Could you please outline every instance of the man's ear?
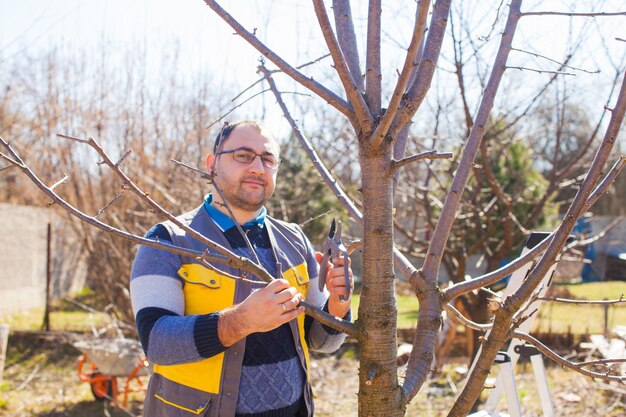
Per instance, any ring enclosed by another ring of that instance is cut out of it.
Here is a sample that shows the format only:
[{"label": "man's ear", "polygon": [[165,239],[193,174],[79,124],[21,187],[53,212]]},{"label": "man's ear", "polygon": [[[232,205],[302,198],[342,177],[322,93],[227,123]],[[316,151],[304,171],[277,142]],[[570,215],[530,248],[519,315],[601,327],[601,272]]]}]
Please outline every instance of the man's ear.
[{"label": "man's ear", "polygon": [[209,153],[206,157],[206,169],[207,173],[212,174],[214,161],[215,159],[215,155]]}]

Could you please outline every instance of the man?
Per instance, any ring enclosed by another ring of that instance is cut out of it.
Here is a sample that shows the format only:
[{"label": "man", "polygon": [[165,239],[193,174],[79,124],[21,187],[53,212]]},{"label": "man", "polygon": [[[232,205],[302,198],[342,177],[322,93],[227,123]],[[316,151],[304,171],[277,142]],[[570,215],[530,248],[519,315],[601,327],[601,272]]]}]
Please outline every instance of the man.
[{"label": "man", "polygon": [[[253,121],[244,121],[224,127],[218,136],[212,153],[206,157],[207,168],[226,201],[217,193],[209,194],[201,206],[179,217],[182,222],[211,240],[230,249],[237,255],[255,259],[235,224],[241,225],[263,267],[277,279],[268,284],[252,282],[257,278],[222,265],[213,265],[217,270],[206,268],[198,260],[143,246],[139,247],[131,275],[131,295],[139,336],[148,359],[155,365],[144,404],[144,417],[195,415],[229,417],[312,416],[313,412],[310,384],[308,348],[331,353],[340,346],[345,336],[303,314],[304,310],[299,304],[304,299],[335,316],[350,320],[350,300],[341,301],[347,293],[342,258],[333,261],[325,278],[328,293],[320,292],[318,285],[318,263],[321,259],[297,225],[279,221],[267,215],[264,205],[273,194],[279,161],[279,144],[264,127]],[[170,221],[154,227],[146,236],[199,251],[207,248]],[[247,280],[236,280],[218,271],[239,277],[245,276]],[[231,208],[234,219],[230,219],[225,203]]]}]

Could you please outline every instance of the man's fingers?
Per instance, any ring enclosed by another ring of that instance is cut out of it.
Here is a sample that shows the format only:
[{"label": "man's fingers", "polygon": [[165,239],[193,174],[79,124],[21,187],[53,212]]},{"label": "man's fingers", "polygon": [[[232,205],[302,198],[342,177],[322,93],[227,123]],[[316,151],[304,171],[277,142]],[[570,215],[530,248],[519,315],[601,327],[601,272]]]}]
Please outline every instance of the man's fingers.
[{"label": "man's fingers", "polygon": [[321,265],[324,255],[322,252],[316,251],[315,254],[315,258],[318,263],[319,264]]},{"label": "man's fingers", "polygon": [[[340,276],[336,276],[328,280],[327,285],[328,283],[329,289],[334,288],[341,288],[345,289],[346,287],[346,282],[345,278],[342,273]],[[350,286],[352,289],[354,285],[352,277],[350,277]]]},{"label": "man's fingers", "polygon": [[302,296],[299,292],[292,297],[285,301],[281,303],[280,304],[281,309],[283,310],[283,314],[286,314],[291,312],[296,309],[302,300]]},{"label": "man's fingers", "polygon": [[276,294],[276,300],[281,304],[290,300],[299,294],[297,292],[294,287],[289,287],[285,289]]},{"label": "man's fingers", "polygon": [[293,309],[289,310],[288,310],[282,314],[281,318],[282,318],[284,322],[288,322],[296,318],[305,311],[305,308],[301,306],[302,307],[297,307]]},{"label": "man's fingers", "polygon": [[281,292],[290,287],[290,285],[288,281],[284,279],[276,279],[267,285],[267,287],[272,293],[276,294]]},{"label": "man's fingers", "polygon": [[[335,267],[339,267],[344,265],[347,259],[342,256],[339,257],[335,258],[334,257],[331,261]],[[351,263],[351,259],[350,258],[346,258],[348,259],[348,264],[350,267]]]}]

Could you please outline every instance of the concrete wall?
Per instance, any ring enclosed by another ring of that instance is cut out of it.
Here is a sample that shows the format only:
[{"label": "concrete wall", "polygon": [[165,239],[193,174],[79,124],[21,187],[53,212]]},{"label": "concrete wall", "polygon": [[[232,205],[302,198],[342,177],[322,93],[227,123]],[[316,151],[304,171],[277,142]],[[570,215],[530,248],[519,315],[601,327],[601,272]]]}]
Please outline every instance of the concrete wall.
[{"label": "concrete wall", "polygon": [[52,294],[53,299],[80,290],[84,284],[86,273],[84,255],[80,248],[80,243],[61,217],[51,209],[0,203],[0,314],[15,313],[26,309],[45,306],[47,249],[47,224],[51,223],[51,274]]}]

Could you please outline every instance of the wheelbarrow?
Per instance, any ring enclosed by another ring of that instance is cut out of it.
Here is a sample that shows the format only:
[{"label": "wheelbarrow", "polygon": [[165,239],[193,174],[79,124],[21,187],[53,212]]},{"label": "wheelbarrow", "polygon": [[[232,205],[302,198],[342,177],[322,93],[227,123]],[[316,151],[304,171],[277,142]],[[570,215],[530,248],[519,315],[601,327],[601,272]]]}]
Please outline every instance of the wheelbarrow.
[{"label": "wheelbarrow", "polygon": [[[83,353],[78,360],[77,370],[78,378],[82,381],[90,384],[91,390],[97,401],[111,400],[116,408],[119,404],[117,399],[118,394],[122,393],[121,407],[126,407],[129,393],[141,391],[145,392],[146,388],[141,378],[151,374],[152,368],[143,354],[143,351],[139,342],[132,339],[119,338],[115,339],[85,339],[74,342],[73,346]],[[118,377],[123,382],[118,386]]]}]

